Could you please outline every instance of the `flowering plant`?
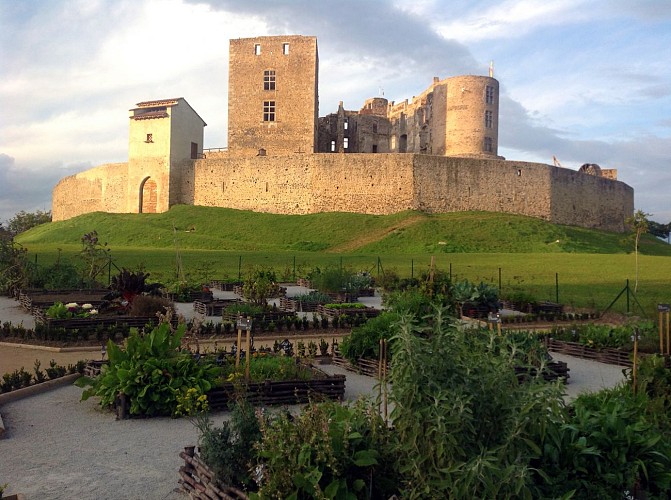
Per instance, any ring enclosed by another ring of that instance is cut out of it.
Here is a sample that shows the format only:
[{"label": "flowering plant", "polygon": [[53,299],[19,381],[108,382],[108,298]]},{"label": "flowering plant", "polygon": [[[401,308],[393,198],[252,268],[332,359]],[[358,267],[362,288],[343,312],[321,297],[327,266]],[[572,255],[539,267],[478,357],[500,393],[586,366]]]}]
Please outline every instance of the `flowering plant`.
[{"label": "flowering plant", "polygon": [[46,310],[47,317],[55,319],[86,318],[98,314],[97,309],[93,308],[92,304],[87,303],[80,306],[77,302],[73,302],[65,304],[61,302],[57,302]]}]

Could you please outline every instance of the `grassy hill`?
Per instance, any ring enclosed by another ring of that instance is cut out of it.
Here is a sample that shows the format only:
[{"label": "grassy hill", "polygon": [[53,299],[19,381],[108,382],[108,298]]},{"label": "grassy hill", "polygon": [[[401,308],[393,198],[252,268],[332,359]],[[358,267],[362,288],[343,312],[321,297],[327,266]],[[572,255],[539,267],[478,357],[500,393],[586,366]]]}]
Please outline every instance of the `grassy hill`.
[{"label": "grassy hill", "polygon": [[[538,219],[514,215],[483,212],[468,212],[431,215],[412,211],[382,216],[346,213],[330,213],[299,215],[274,215],[220,208],[177,206],[163,214],[116,214],[94,213],[40,226],[20,235],[16,240],[27,247],[60,247],[79,246],[83,234],[96,230],[101,240],[113,248],[174,249],[176,245],[182,250],[206,250],[252,252],[318,252],[379,255],[386,254],[487,253],[597,253],[614,254],[631,252],[632,244],[625,235],[552,224]],[[641,254],[671,256],[671,246],[647,236],[641,244]]]},{"label": "grassy hill", "polygon": [[[515,215],[481,212],[434,214],[407,212],[386,216],[340,213],[301,215],[273,215],[219,208],[177,206],[162,214],[115,214],[93,213],[37,227],[16,238],[28,250],[31,260],[42,265],[65,261],[81,264],[81,237],[96,229],[101,242],[108,244],[114,266],[148,270],[154,279],[164,282],[175,281],[178,261],[189,279],[204,283],[211,279],[244,277],[247,268],[257,265],[274,268],[283,281],[306,275],[317,267],[338,266],[368,271],[378,276],[392,270],[403,276],[416,276],[434,266],[449,273],[457,280],[484,281],[500,287],[503,294],[519,290],[543,300],[559,300],[572,306],[604,308],[616,297],[628,279],[633,285],[639,277],[638,299],[649,314],[656,314],[656,304],[670,302],[671,246],[646,235],[641,242],[638,270],[632,253],[633,243],[626,235],[551,224],[541,220]],[[614,308],[624,311],[624,299]]]}]

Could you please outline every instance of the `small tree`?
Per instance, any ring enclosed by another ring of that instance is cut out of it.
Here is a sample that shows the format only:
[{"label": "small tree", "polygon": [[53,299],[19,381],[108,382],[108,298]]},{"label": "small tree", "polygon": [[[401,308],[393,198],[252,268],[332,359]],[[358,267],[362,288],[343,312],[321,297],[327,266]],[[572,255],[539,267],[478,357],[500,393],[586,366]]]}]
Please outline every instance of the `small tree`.
[{"label": "small tree", "polygon": [[105,268],[109,262],[109,254],[110,250],[107,247],[107,243],[101,244],[98,237],[97,231],[94,230],[89,233],[84,234],[82,238],[82,248],[80,255],[85,264],[83,279],[92,285],[96,282],[96,278]]},{"label": "small tree", "polygon": [[16,287],[24,286],[27,278],[27,250],[20,245],[14,242],[13,238],[9,237],[2,237],[0,240],[0,291],[4,293]]},{"label": "small tree", "polygon": [[277,281],[275,272],[270,269],[255,268],[250,271],[243,286],[243,296],[254,303],[265,307],[267,304],[267,299],[278,295],[279,291],[279,286],[276,281]]},{"label": "small tree", "polygon": [[651,214],[646,213],[639,209],[630,217],[626,219],[626,223],[632,228],[632,236],[634,240],[635,262],[635,283],[634,292],[637,292],[638,280],[638,251],[640,239],[643,234],[648,232],[649,228],[649,222],[648,218]]}]

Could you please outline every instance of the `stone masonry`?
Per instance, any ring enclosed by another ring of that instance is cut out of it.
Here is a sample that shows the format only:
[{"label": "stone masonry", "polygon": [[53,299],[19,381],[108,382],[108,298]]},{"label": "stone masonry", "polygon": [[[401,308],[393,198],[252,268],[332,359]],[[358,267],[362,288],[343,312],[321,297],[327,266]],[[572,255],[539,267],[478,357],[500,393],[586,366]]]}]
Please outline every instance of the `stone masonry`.
[{"label": "stone masonry", "polygon": [[498,156],[499,84],[493,77],[467,75],[434,80],[428,88],[410,101],[391,103],[381,96],[368,99],[359,111],[345,110],[341,102],[337,112],[318,118],[318,61],[316,37],[280,36],[230,40],[228,148],[216,151],[203,149],[204,122],[183,98],[141,102],[130,113],[129,162],[104,165],[62,179],[53,190],[53,220],[62,220],[92,211],[120,213],[162,212],[177,204],[225,207],[271,213],[298,214],[338,211],[386,215],[407,209],[434,213],[475,210],[512,213],[540,218],[555,223],[625,232],[625,219],[633,213],[633,188],[616,180],[616,172],[590,164],[578,171],[537,163],[507,161]]}]

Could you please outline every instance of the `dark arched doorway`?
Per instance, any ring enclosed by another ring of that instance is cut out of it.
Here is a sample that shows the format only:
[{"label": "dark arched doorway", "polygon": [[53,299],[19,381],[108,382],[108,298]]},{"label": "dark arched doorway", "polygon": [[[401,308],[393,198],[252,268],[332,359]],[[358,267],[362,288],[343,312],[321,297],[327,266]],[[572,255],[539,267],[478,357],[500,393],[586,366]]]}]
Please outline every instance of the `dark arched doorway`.
[{"label": "dark arched doorway", "polygon": [[139,205],[138,209],[139,213],[156,213],[157,201],[157,185],[155,181],[148,176],[142,180],[139,190]]}]

